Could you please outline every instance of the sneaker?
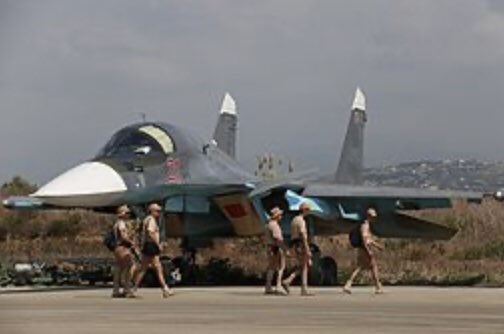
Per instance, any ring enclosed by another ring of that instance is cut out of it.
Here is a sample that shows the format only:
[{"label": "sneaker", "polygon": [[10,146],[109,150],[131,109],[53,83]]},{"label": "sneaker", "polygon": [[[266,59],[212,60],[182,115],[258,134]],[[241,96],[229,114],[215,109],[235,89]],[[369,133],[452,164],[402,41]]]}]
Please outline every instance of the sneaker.
[{"label": "sneaker", "polygon": [[267,295],[275,295],[276,293],[277,292],[273,289],[265,289],[264,294]]},{"label": "sneaker", "polygon": [[282,290],[284,289],[276,289],[278,290],[274,291],[274,294],[280,296],[286,296],[289,294],[286,292]]},{"label": "sneaker", "polygon": [[124,298],[125,296],[125,294],[123,293],[117,292],[113,292],[111,297],[114,298]]},{"label": "sneaker", "polygon": [[164,290],[163,288],[163,298],[167,298],[173,296],[174,294],[173,290],[169,288],[165,288]]},{"label": "sneaker", "polygon": [[137,298],[137,296],[131,291],[130,292],[126,292],[124,297],[127,298],[132,298],[130,299]]},{"label": "sneaker", "polygon": [[288,296],[289,293],[290,295],[290,282],[284,280],[283,282],[282,280],[282,287]]},{"label": "sneaker", "polygon": [[316,295],[306,290],[302,290],[301,292],[301,296],[314,296]]},{"label": "sneaker", "polygon": [[343,293],[350,294],[352,293],[350,286],[346,284],[343,288],[342,291]]}]

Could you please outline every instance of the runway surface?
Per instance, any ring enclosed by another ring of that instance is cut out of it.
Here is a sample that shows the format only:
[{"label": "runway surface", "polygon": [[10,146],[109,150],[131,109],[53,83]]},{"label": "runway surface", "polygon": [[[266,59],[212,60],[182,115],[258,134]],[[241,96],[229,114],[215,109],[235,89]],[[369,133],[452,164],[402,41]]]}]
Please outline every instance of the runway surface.
[{"label": "runway surface", "polygon": [[165,333],[350,333],[504,333],[504,289],[456,288],[387,288],[385,295],[373,296],[370,288],[355,288],[353,295],[345,295],[335,288],[314,289],[315,297],[300,297],[298,288],[294,288],[290,297],[264,296],[260,287],[233,288],[183,288],[176,290],[177,295],[163,300],[159,289],[144,289],[139,292],[139,299],[110,299],[110,289],[0,294],[0,333],[12,334],[23,333],[51,334],[66,333],[105,333],[109,334],[122,333],[148,334]]}]

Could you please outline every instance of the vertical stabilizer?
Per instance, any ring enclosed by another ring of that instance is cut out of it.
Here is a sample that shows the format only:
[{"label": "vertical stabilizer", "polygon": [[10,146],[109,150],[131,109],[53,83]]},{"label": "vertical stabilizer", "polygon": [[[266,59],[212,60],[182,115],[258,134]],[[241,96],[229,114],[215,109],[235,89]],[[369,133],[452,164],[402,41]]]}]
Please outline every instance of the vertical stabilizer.
[{"label": "vertical stabilizer", "polygon": [[367,120],[366,109],[366,99],[364,93],[357,87],[352,107],[351,115],[339,162],[337,171],[335,176],[335,180],[337,183],[357,185],[363,183],[362,171],[363,173],[363,160],[364,128]]},{"label": "vertical stabilizer", "polygon": [[236,147],[237,125],[237,108],[236,103],[229,93],[226,93],[223,99],[217,125],[213,137],[213,139],[219,149],[227,153],[231,158],[236,158]]}]

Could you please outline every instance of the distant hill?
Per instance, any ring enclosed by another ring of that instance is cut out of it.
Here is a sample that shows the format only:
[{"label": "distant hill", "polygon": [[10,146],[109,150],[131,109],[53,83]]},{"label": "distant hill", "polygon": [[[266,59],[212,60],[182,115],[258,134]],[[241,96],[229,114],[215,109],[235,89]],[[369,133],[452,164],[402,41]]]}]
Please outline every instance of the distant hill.
[{"label": "distant hill", "polygon": [[500,188],[504,187],[504,161],[493,162],[474,160],[460,160],[426,161],[409,162],[365,169],[365,179],[367,184],[376,185],[438,189],[469,190],[473,191],[492,192]]}]

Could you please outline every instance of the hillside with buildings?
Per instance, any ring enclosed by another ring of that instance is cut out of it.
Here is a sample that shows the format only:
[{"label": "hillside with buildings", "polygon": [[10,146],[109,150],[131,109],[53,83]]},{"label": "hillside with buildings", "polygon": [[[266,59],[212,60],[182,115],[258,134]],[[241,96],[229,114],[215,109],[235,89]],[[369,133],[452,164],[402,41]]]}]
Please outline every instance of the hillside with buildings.
[{"label": "hillside with buildings", "polygon": [[426,161],[409,162],[366,169],[365,174],[366,182],[371,185],[377,185],[407,187],[419,188],[440,189],[468,190],[472,191],[493,192],[500,188],[504,187],[504,161],[492,162],[476,160],[447,160],[438,161]]}]

